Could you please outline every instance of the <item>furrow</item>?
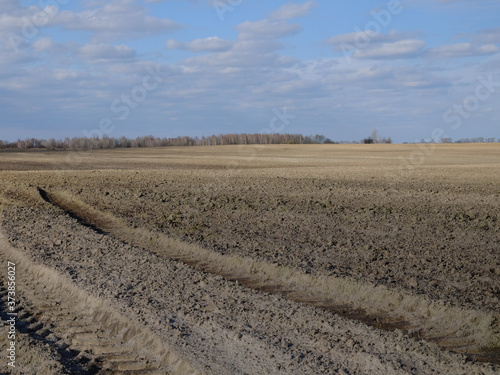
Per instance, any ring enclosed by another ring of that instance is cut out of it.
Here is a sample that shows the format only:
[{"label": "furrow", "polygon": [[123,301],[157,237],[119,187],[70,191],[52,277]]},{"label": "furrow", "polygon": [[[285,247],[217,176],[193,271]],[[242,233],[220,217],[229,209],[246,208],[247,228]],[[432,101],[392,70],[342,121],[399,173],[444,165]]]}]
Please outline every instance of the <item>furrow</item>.
[{"label": "furrow", "polygon": [[[0,263],[5,264],[9,261],[16,264],[16,296],[22,296],[16,301],[18,308],[22,305],[22,311],[17,316],[16,328],[22,334],[27,335],[34,341],[50,347],[54,353],[59,353],[59,362],[65,373],[84,374],[107,373],[134,373],[138,371],[145,373],[159,371],[164,374],[202,374],[184,361],[151,332],[126,318],[111,308],[103,301],[92,296],[75,286],[72,282],[53,270],[41,265],[36,264],[18,250],[9,245],[3,234],[0,234]],[[0,309],[2,320],[7,320],[6,296],[8,291],[4,286],[0,291],[1,300]],[[5,275],[0,275],[1,282],[5,285]],[[42,373],[34,370],[25,373]]]},{"label": "furrow", "polygon": [[224,255],[156,233],[138,228],[131,228],[120,220],[110,214],[99,211],[65,192],[50,193],[38,187],[41,196],[45,201],[63,210],[81,223],[101,233],[108,233],[121,240],[143,248],[156,254],[183,262],[205,272],[220,275],[229,280],[234,280],[249,287],[269,293],[279,293],[289,299],[322,308],[342,316],[360,321],[377,328],[386,330],[403,329],[416,338],[435,342],[444,349],[472,356],[476,360],[500,363],[500,322],[499,315],[480,311],[463,309],[432,301],[422,296],[346,278],[306,274],[296,269],[258,261],[240,256]]}]

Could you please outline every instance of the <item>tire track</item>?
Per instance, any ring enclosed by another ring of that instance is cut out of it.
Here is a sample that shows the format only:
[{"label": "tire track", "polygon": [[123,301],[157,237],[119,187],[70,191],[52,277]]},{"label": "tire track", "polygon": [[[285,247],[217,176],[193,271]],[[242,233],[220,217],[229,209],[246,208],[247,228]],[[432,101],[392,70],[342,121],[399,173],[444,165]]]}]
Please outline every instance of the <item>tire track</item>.
[{"label": "tire track", "polygon": [[237,281],[249,287],[271,293],[279,293],[289,299],[322,308],[342,316],[360,321],[377,328],[386,330],[403,329],[416,339],[425,339],[436,343],[444,349],[470,356],[473,360],[495,363],[500,363],[500,332],[499,319],[497,315],[442,305],[430,301],[423,296],[411,295],[354,280],[323,276],[307,275],[289,267],[283,267],[236,256],[220,255],[195,245],[189,244],[141,229],[130,228],[115,217],[96,210],[66,193],[50,193],[38,187],[41,197],[47,202],[58,207],[83,224],[102,233],[108,233],[124,241],[132,243],[154,253],[183,262],[205,272],[220,275],[229,280]]},{"label": "tire track", "polygon": [[[155,374],[202,375],[199,371],[183,360],[151,332],[129,320],[108,306],[102,301],[90,295],[73,285],[71,281],[47,267],[35,264],[26,256],[9,245],[4,236],[0,232],[0,264],[5,264],[9,261],[16,263],[16,335],[29,336],[29,339],[50,348],[65,373],[72,374]],[[5,321],[8,319],[6,304],[8,290],[4,287],[0,287],[0,318]],[[6,286],[5,272],[0,272],[0,281]],[[23,356],[19,353],[17,361],[21,361]]]},{"label": "tire track", "polygon": [[[33,312],[19,306],[14,312],[18,314],[16,322],[16,343],[20,341],[28,341],[33,347],[35,342],[44,344],[44,348],[49,352],[51,357],[56,359],[61,368],[61,372],[67,374],[97,374],[99,370],[99,366],[90,355],[71,349],[67,346],[63,345],[63,340],[56,335],[33,315]],[[11,318],[6,312],[6,303],[8,290],[4,287],[0,287],[0,318],[7,326],[7,320]],[[42,367],[49,367],[49,361],[42,361]],[[3,256],[0,256],[0,263],[5,264]],[[37,355],[35,350],[30,356]],[[24,348],[20,351],[25,352]]]}]

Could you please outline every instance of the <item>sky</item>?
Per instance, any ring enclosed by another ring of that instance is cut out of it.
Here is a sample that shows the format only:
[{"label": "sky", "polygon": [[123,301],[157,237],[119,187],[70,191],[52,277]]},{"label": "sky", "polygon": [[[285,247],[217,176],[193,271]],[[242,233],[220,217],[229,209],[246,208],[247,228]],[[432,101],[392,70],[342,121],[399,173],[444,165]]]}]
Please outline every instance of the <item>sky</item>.
[{"label": "sky", "polygon": [[294,1],[282,0],[118,0],[106,1],[84,0],[0,0],[0,139],[14,141],[19,138],[110,137],[155,135],[159,137],[196,136],[230,133],[299,133],[307,135],[322,134],[334,140],[359,140],[370,135],[373,129],[396,142],[410,142],[443,138],[500,137],[500,2],[496,0],[429,0],[351,1],[329,0]]}]

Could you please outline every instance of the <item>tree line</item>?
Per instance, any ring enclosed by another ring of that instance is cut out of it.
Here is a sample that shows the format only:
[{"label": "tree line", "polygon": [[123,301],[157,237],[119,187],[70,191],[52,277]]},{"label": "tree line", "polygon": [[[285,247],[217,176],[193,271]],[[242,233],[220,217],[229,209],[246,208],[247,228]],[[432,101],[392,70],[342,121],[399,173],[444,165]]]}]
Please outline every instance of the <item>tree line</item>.
[{"label": "tree line", "polygon": [[[19,139],[15,142],[4,141],[0,140],[0,149],[15,149],[22,150],[35,149],[58,150],[83,150],[102,149],[148,147],[191,146],[234,145],[257,144],[345,144],[393,143],[391,137],[386,138],[380,137],[375,130],[371,136],[360,141],[333,141],[323,135],[309,135],[280,133],[268,134],[258,133],[224,134],[198,137],[182,136],[172,138],[162,137],[155,137],[151,135],[134,138],[128,138],[124,136],[117,138],[105,136],[99,137],[78,137],[59,139],[50,138],[49,140],[33,138]],[[440,138],[439,143],[487,143],[496,142],[495,138],[475,137],[477,138],[464,138],[454,141],[450,138]],[[429,143],[423,138],[420,143]]]},{"label": "tree line", "polygon": [[[441,138],[441,143],[491,143],[495,142],[495,138],[493,137],[486,138],[484,137],[476,137],[474,138],[462,138],[458,140],[454,141],[450,138]],[[500,142],[500,139],[497,141]]]},{"label": "tree line", "polygon": [[243,133],[241,134],[224,134],[198,137],[182,136],[173,138],[159,137],[155,137],[151,135],[139,137],[133,139],[124,137],[116,138],[107,136],[90,138],[86,137],[78,137],[59,139],[52,138],[47,140],[34,138],[18,139],[16,142],[0,141],[0,148],[7,149],[18,149],[22,150],[33,149],[62,150],[80,150],[103,149],[144,147],[192,146],[233,145],[256,144],[306,144],[329,143],[336,143],[322,135],[313,135],[305,136],[301,134],[289,134],[285,133],[265,134],[259,133],[249,134]]}]

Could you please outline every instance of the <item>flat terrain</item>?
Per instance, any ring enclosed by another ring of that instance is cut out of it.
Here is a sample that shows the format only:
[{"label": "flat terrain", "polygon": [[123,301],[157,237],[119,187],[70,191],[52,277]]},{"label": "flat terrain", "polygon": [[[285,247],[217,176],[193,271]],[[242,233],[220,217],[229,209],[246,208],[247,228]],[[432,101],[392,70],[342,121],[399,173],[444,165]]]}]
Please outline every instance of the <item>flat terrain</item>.
[{"label": "flat terrain", "polygon": [[[299,145],[233,146],[100,150],[88,152],[0,152],[1,258],[16,263],[19,314],[16,363],[20,373],[37,373],[36,368],[47,368],[46,373],[301,374],[498,374],[500,367],[500,144],[442,144],[438,145]],[[0,332],[2,353],[7,351],[6,327]],[[6,321],[6,291],[4,287],[0,316]],[[1,359],[0,370],[8,371],[6,358]],[[5,266],[0,276],[5,283],[8,270]]]}]

